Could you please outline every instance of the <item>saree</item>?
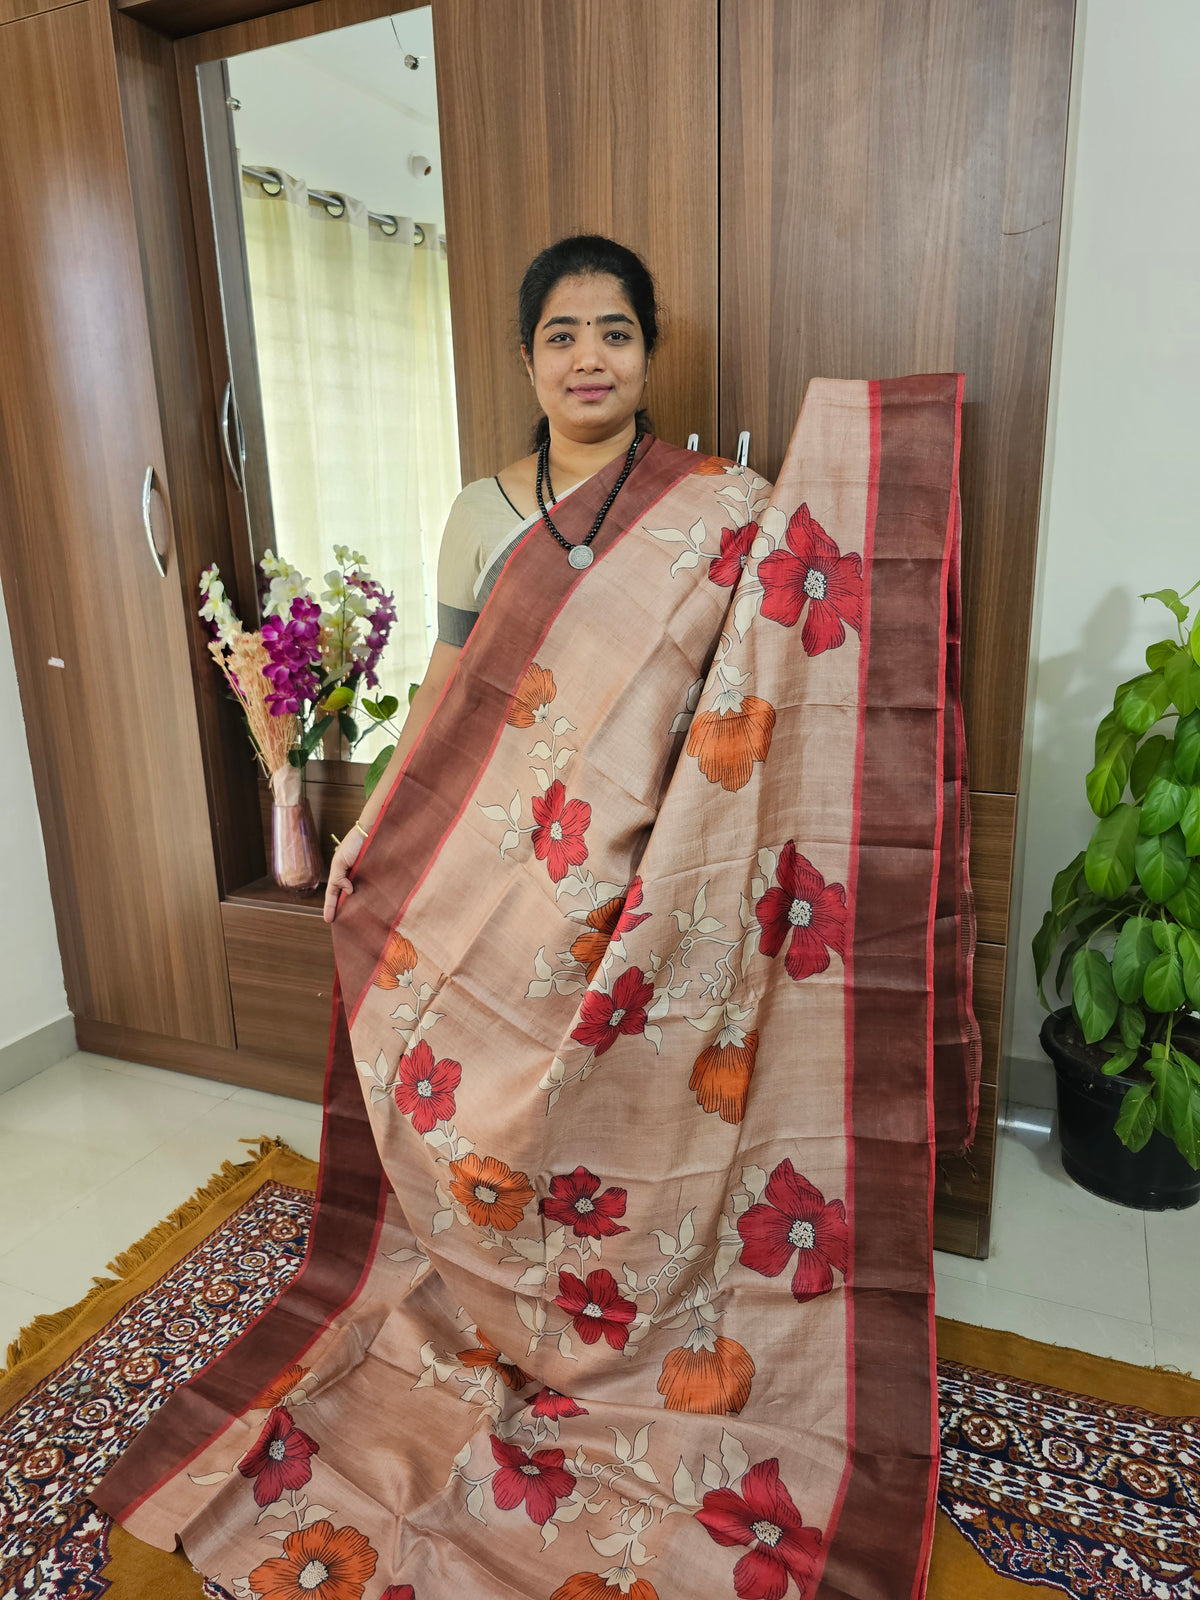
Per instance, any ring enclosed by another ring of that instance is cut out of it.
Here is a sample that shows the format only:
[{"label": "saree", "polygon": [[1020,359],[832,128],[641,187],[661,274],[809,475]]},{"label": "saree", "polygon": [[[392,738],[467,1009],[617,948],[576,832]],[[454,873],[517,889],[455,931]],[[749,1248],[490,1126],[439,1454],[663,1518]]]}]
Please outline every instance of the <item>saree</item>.
[{"label": "saree", "polygon": [[[949,374],[880,381],[811,381],[776,485],[742,466],[645,437],[581,573],[536,524],[504,563],[474,631],[362,850],[333,928],[337,966],[317,1209],[304,1270],[255,1325],[165,1405],[95,1490],[94,1500],[145,1542],[184,1549],[214,1595],[319,1600],[718,1600],[912,1600],[925,1592],[938,1470],[932,1259],[934,1149],[971,1140],[979,1047],[969,994],[973,924],[958,669],[958,470],[962,376]],[[556,520],[566,539],[582,539],[619,475],[617,459],[565,498]]]}]

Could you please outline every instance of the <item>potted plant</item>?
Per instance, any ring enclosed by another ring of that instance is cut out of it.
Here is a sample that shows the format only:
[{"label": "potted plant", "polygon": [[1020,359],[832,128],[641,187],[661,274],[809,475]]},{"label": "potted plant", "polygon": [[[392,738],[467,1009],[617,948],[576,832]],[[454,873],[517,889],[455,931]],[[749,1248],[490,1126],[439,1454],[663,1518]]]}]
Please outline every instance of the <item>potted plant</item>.
[{"label": "potted plant", "polygon": [[1054,879],[1049,907],[1033,943],[1039,996],[1047,1009],[1043,983],[1057,953],[1054,987],[1060,996],[1069,973],[1072,1004],[1046,1017],[1041,1042],[1055,1064],[1063,1167],[1086,1189],[1140,1209],[1182,1208],[1200,1201],[1200,956],[1200,625],[1186,629],[1190,608],[1174,589],[1141,596],[1163,603],[1176,619],[1178,638],[1158,640],[1146,650],[1147,670],[1120,686],[1096,733],[1094,764],[1086,779],[1087,798],[1098,819],[1087,846]]}]

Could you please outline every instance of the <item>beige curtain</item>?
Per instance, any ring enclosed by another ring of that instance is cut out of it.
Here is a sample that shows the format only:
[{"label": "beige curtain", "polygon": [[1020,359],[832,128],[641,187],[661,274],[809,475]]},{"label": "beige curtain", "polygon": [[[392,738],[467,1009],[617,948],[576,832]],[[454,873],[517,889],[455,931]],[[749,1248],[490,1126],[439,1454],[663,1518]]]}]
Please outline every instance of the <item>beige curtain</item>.
[{"label": "beige curtain", "polygon": [[[365,205],[350,198],[340,218],[310,200],[305,184],[285,176],[283,193],[270,196],[257,181],[244,176],[242,193],[247,255],[278,550],[323,590],[336,543],[363,552],[373,575],[396,594],[397,618],[380,670],[380,693],[394,693],[405,706],[409,686],[424,674],[434,635],[436,558],[441,532],[460,481],[446,256],[435,224],[423,224],[424,244],[416,244],[412,219],[401,218],[394,236],[369,221]],[[356,747],[355,758],[369,760],[382,740],[377,737]]]}]

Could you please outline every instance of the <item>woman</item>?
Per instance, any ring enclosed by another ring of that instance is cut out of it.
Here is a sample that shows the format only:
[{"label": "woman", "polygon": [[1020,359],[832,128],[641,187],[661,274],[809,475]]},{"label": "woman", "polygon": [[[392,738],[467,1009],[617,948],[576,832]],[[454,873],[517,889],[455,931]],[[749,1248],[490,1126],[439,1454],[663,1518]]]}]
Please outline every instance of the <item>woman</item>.
[{"label": "woman", "polygon": [[503,561],[523,533],[539,518],[538,465],[543,444],[549,449],[542,500],[555,505],[554,484],[562,497],[630,448],[637,430],[649,433],[649,419],[641,408],[658,333],[658,311],[652,277],[633,251],[596,235],[564,239],[541,253],[526,270],[519,296],[521,354],[543,415],[536,430],[535,449],[494,476],[468,484],[454,502],[444,534],[438,571],[438,635],[426,674],[413,700],[397,745],[382,778],[332,859],[324,905],[324,920],[333,921],[340,894],[354,892],[349,873],[416,738],[436,704]]},{"label": "woman", "polygon": [[241,1339],[173,1396],[96,1490],[96,1500],[145,1541],[184,1549],[218,1594],[274,1600],[701,1600],[823,1596],[910,1600],[924,1592],[937,1479],[931,1227],[935,1101],[945,1142],[970,1139],[978,1058],[966,963],[973,939],[955,683],[960,376],[811,384],[778,482],[636,432],[657,321],[645,269],[615,244],[565,240],[534,262],[522,293],[523,355],[549,424],[542,450],[498,475],[508,511],[484,481],[463,490],[444,542],[442,636],[394,761],[339,858],[329,904],[338,972],[318,1201],[304,1270]]}]

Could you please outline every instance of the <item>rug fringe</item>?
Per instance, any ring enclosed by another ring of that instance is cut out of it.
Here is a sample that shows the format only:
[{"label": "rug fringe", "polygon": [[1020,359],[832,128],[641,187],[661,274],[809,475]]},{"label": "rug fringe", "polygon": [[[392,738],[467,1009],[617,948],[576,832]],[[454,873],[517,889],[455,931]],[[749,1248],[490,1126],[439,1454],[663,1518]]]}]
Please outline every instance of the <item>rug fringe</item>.
[{"label": "rug fringe", "polygon": [[240,1164],[226,1160],[215,1174],[188,1199],[138,1241],[107,1264],[107,1269],[114,1277],[94,1277],[92,1288],[75,1304],[59,1312],[41,1314],[23,1328],[7,1348],[6,1365],[0,1372],[0,1378],[9,1377],[17,1366],[35,1355],[64,1330],[97,1298],[129,1278],[164,1246],[201,1215],[205,1208],[253,1173],[256,1168],[277,1152],[289,1155],[296,1154],[283,1139],[265,1136],[239,1141],[250,1146],[250,1157]]}]

